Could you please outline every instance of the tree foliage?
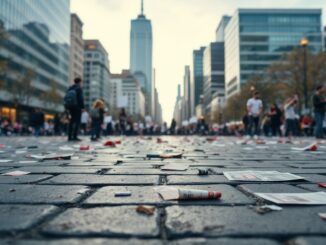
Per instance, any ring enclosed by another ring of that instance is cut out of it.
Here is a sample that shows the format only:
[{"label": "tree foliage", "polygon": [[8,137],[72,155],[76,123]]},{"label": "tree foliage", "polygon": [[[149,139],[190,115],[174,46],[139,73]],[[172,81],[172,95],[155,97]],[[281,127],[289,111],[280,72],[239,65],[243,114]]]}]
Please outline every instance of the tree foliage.
[{"label": "tree foliage", "polygon": [[[224,109],[224,117],[226,121],[236,120],[240,120],[246,111],[246,102],[252,95],[253,89],[259,91],[264,105],[264,109],[268,110],[270,105],[273,103],[283,104],[286,99],[295,95],[298,95],[299,99],[299,108],[302,108],[304,98],[303,83],[304,72],[303,51],[302,49],[296,49],[286,55],[280,60],[274,63],[264,71],[263,75],[253,75],[241,88],[241,92],[229,98]],[[315,54],[308,51],[307,54],[307,81],[309,104],[311,108],[311,98],[314,92],[314,88],[319,84],[325,84],[326,80],[326,53],[321,53]]]},{"label": "tree foliage", "polygon": [[47,90],[43,93],[42,94],[40,99],[44,102],[46,106],[51,107],[51,106],[54,107],[59,106],[57,105],[62,104],[63,100],[62,96],[61,95],[58,91],[56,82],[53,80],[50,81],[49,89]]}]

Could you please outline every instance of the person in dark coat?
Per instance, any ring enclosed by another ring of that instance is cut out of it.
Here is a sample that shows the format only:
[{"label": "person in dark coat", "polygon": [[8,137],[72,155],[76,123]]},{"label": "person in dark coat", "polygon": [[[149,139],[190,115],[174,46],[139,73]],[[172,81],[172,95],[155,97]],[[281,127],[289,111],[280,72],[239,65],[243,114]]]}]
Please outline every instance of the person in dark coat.
[{"label": "person in dark coat", "polygon": [[70,120],[68,130],[68,141],[81,141],[77,136],[79,131],[79,127],[81,122],[81,116],[82,112],[85,108],[84,103],[83,93],[82,86],[82,79],[80,78],[75,78],[74,81],[74,85],[73,85],[69,88],[67,93],[71,90],[75,90],[76,101],[75,105],[67,107],[66,108],[68,109],[70,116]]}]

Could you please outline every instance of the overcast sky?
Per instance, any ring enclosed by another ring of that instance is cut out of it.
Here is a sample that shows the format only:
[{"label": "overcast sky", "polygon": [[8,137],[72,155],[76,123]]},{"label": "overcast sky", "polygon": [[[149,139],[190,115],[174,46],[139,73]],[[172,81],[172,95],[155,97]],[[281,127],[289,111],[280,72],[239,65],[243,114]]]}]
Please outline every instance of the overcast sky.
[{"label": "overcast sky", "polygon": [[[326,12],[326,0],[145,0],[145,14],[147,18],[151,19],[153,30],[153,65],[156,69],[156,80],[160,101],[163,107],[163,114],[164,120],[171,121],[177,90],[177,84],[183,82],[184,65],[192,65],[192,51],[202,46],[206,46],[215,39],[215,31],[218,23],[222,15],[232,15],[237,8],[323,8],[323,12]],[[99,39],[107,50],[109,54],[111,72],[118,73],[123,69],[129,69],[129,64],[130,20],[136,18],[140,11],[140,0],[71,0],[71,12],[77,13],[84,23],[84,39]],[[323,23],[326,23],[326,13],[323,17]]]}]

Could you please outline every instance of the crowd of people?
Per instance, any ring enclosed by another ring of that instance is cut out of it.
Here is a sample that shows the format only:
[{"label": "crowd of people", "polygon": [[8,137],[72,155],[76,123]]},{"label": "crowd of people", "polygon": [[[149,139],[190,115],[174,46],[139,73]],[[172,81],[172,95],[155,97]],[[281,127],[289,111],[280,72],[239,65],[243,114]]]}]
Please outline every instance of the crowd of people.
[{"label": "crowd of people", "polygon": [[92,141],[98,141],[101,136],[118,135],[189,135],[193,134],[206,135],[231,135],[252,137],[258,139],[260,135],[269,136],[287,137],[291,140],[292,136],[314,136],[317,138],[322,138],[326,132],[325,107],[326,101],[323,96],[324,90],[324,86],[318,86],[313,97],[314,117],[309,114],[300,116],[297,112],[299,99],[297,95],[287,99],[281,106],[275,103],[270,106],[267,110],[263,108],[263,101],[258,91],[254,92],[252,97],[247,102],[247,107],[241,123],[211,124],[206,123],[204,117],[191,122],[183,122],[181,126],[173,119],[169,127],[166,122],[161,125],[156,124],[149,120],[142,120],[134,122],[124,109],[121,110],[118,118],[113,118],[109,111],[105,107],[105,102],[101,99],[96,100],[90,109],[86,110],[83,97],[82,82],[81,78],[76,78],[73,85],[69,88],[64,98],[64,105],[66,109],[63,113],[56,114],[53,119],[45,120],[45,116],[41,109],[37,108],[30,114],[29,120],[20,123],[18,122],[12,123],[8,118],[0,118],[0,135],[13,135],[58,136],[67,135],[69,141],[80,141],[78,135],[89,135]]}]

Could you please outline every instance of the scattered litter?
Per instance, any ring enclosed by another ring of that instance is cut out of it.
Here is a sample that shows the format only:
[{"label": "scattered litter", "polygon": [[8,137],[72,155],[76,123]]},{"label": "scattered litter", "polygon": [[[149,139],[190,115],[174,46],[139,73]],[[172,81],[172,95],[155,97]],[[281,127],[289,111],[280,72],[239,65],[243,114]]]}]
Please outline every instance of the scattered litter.
[{"label": "scattered litter", "polygon": [[139,213],[144,214],[150,216],[151,216],[155,213],[155,209],[157,208],[150,206],[148,206],[141,205],[137,207],[136,210]]},{"label": "scattered litter", "polygon": [[187,164],[174,163],[170,163],[161,167],[161,170],[166,171],[186,171],[189,167],[189,165]]},{"label": "scattered litter", "polygon": [[306,147],[301,148],[297,147],[293,147],[290,149],[297,151],[317,151],[318,147],[318,144],[316,143],[314,143]]},{"label": "scattered litter", "polygon": [[254,193],[254,195],[259,197],[277,204],[306,205],[325,205],[326,203],[326,193],[324,192],[315,192],[311,193]]},{"label": "scattered litter", "polygon": [[0,149],[4,149],[5,147],[5,145],[4,144],[0,144]]},{"label": "scattered litter", "polygon": [[163,186],[159,186],[161,187],[155,187],[154,190],[157,191],[164,200],[186,200],[207,199],[220,199],[222,195],[220,192],[215,191],[211,191],[192,189],[184,189],[173,187]]},{"label": "scattered litter", "polygon": [[83,194],[89,191],[89,189],[87,188],[83,188],[85,189],[82,189],[78,191],[77,190],[77,194]]},{"label": "scattered litter", "polygon": [[27,149],[37,149],[39,147],[35,145],[31,145],[33,146],[27,146]]},{"label": "scattered litter", "polygon": [[248,170],[244,171],[239,171],[223,172],[224,176],[229,180],[234,181],[287,181],[300,180],[304,179],[303,177],[289,173],[284,173],[276,171],[261,171]]},{"label": "scattered litter", "polygon": [[70,160],[72,156],[72,154],[60,154],[52,153],[54,154],[38,155],[29,155],[28,157],[39,160],[44,160],[42,161],[47,160]]},{"label": "scattered litter", "polygon": [[17,190],[13,189],[10,189],[9,192],[15,192]]},{"label": "scattered litter", "polygon": [[16,149],[15,154],[24,154],[28,152],[25,150],[17,150]]},{"label": "scattered litter", "polygon": [[0,163],[8,163],[13,161],[9,159],[0,159]]},{"label": "scattered litter", "polygon": [[198,169],[198,175],[208,175],[209,173],[209,169]]},{"label": "scattered litter", "polygon": [[6,176],[20,176],[27,175],[31,172],[19,171],[11,171],[13,172],[9,172],[1,174],[1,175]]},{"label": "scattered litter", "polygon": [[284,208],[274,205],[265,205],[261,206],[250,206],[250,208],[251,208],[256,211],[256,212],[260,214],[264,214],[272,211],[280,211]]},{"label": "scattered litter", "polygon": [[160,143],[158,144],[163,143],[168,143],[168,141],[164,140],[160,139],[162,138],[157,138],[157,143]]},{"label": "scattered litter", "polygon": [[80,146],[79,150],[80,148],[80,151],[86,151],[90,150],[90,146],[88,145],[84,145]]},{"label": "scattered litter", "polygon": [[264,140],[258,139],[256,141],[257,146],[258,145],[266,144]]},{"label": "scattered litter", "polygon": [[319,216],[324,220],[326,220],[326,213],[318,213]]},{"label": "scattered litter", "polygon": [[326,188],[326,183],[318,183],[318,186],[322,188]]},{"label": "scattered litter", "polygon": [[182,158],[182,153],[171,153],[167,154],[162,154],[161,153],[160,158],[165,159],[178,158]]},{"label": "scattered litter", "polygon": [[104,146],[111,147],[116,147],[116,143],[112,141],[106,141],[104,144]]},{"label": "scattered litter", "polygon": [[17,163],[24,164],[28,164],[37,163],[37,161],[32,161],[34,160],[28,161],[29,160],[25,161],[20,161]]},{"label": "scattered litter", "polygon": [[59,147],[59,150],[66,151],[71,151],[75,150],[71,147],[67,146],[66,146]]},{"label": "scattered litter", "polygon": [[131,196],[132,193],[130,191],[127,191],[123,192],[115,192],[114,196],[117,197],[124,197]]}]

